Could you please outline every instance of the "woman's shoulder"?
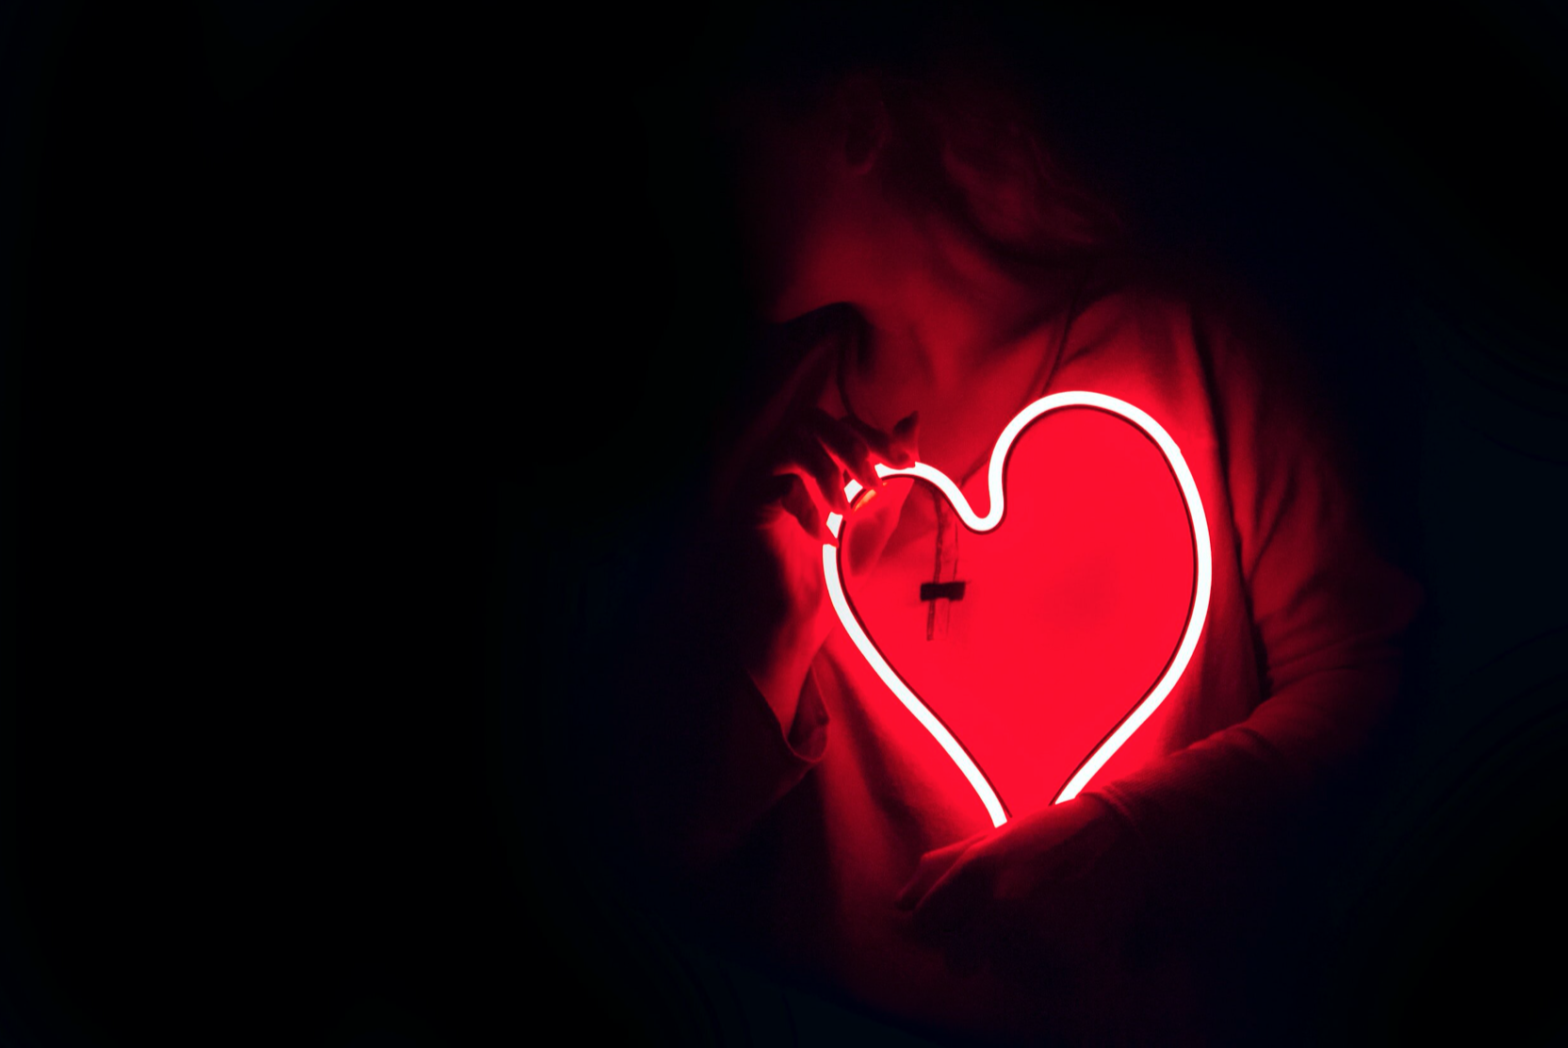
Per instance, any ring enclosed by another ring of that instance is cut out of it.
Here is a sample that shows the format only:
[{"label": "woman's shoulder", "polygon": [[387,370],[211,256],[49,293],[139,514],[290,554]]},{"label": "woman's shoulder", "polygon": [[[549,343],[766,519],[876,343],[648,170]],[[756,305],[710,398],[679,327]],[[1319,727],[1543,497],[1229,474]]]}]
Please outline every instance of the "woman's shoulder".
[{"label": "woman's shoulder", "polygon": [[1083,258],[1081,266],[1082,278],[1080,298],[1087,305],[1115,303],[1152,309],[1175,307],[1189,297],[1190,288],[1179,267],[1165,257],[1148,252],[1130,250],[1102,253]]},{"label": "woman's shoulder", "polygon": [[1269,312],[1262,300],[1233,275],[1209,264],[1153,252],[1128,252],[1100,256],[1084,261],[1072,328],[1072,343],[1081,352],[1117,343],[1142,353],[1190,353],[1227,368],[1256,366],[1267,360],[1279,362],[1295,353],[1284,327]]},{"label": "woman's shoulder", "polygon": [[1085,258],[1080,265],[1080,287],[1077,297],[1080,316],[1091,315],[1124,323],[1180,323],[1211,322],[1250,311],[1246,294],[1238,282],[1214,267],[1156,252],[1130,250]]}]

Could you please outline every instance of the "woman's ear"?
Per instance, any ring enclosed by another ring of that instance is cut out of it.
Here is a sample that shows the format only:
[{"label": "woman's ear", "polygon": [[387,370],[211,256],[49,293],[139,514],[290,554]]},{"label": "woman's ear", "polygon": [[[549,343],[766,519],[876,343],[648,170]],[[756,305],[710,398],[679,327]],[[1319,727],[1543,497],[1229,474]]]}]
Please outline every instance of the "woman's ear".
[{"label": "woman's ear", "polygon": [[861,74],[847,78],[840,91],[841,135],[844,161],[852,174],[866,174],[874,167],[891,134],[891,122],[881,86],[872,76]]}]

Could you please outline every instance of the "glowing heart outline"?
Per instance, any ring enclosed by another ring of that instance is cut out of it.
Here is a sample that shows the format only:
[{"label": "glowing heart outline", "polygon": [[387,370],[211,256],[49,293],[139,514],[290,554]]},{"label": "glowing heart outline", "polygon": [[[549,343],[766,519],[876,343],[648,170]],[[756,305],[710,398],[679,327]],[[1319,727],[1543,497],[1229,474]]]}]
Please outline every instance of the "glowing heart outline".
[{"label": "glowing heart outline", "polygon": [[[1024,407],[1005,427],[993,447],[988,466],[989,509],[984,517],[977,515],[960,489],[945,473],[923,462],[899,470],[880,463],[875,466],[878,477],[908,476],[925,481],[940,491],[969,530],[980,535],[998,528],[1005,515],[1004,473],[1013,444],[1028,426],[1050,412],[1073,407],[1098,409],[1135,425],[1159,448],[1181,491],[1191,530],[1195,557],[1195,582],[1186,624],[1177,647],[1158,680],[1088,755],[1051,803],[1056,804],[1074,798],[1166,699],[1190,663],[1205,625],[1212,587],[1212,553],[1206,516],[1197,486],[1178,446],[1163,427],[1144,411],[1118,398],[1087,391],[1068,391],[1045,396]],[[870,638],[843,588],[839,564],[842,545],[823,543],[823,571],[830,598],[841,623],[869,665],[908,710],[934,738],[968,780],[997,828],[1008,820],[1007,809],[974,758],[939,718],[896,672]],[[851,479],[844,490],[852,508],[864,488],[858,481]],[[838,539],[844,516],[835,512],[827,516],[827,526]]]}]

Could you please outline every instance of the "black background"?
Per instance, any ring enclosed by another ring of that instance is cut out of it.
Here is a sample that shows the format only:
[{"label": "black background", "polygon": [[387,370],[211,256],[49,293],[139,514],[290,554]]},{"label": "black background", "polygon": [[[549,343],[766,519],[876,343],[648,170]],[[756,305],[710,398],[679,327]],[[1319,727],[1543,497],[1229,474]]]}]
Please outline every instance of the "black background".
[{"label": "black background", "polygon": [[[706,956],[601,885],[562,824],[584,819],[541,760],[561,705],[594,701],[590,664],[613,662],[621,603],[648,548],[662,540],[747,343],[729,229],[698,115],[706,84],[738,56],[750,10],[561,8],[235,1],[177,5],[15,4],[4,9],[2,489],[5,654],[0,689],[0,1044],[508,1044],[552,1028],[666,1043],[902,1043],[897,1036]],[[1561,1001],[1564,712],[1568,380],[1565,240],[1568,20],[1542,2],[1507,0],[1406,8],[1386,3],[1289,10],[986,7],[1053,100],[1057,132],[1080,168],[1123,201],[1145,241],[1238,275],[1314,350],[1344,409],[1389,547],[1428,587],[1416,687],[1350,849],[1305,858],[1254,988],[1260,1042],[1417,1043],[1441,1031],[1492,1044],[1545,1044],[1568,1023]]]}]

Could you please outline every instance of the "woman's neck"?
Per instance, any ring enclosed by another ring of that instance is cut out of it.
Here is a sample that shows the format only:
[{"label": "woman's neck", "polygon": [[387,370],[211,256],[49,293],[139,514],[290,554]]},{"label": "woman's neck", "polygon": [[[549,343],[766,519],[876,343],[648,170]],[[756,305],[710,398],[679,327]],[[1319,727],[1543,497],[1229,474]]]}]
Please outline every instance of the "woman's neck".
[{"label": "woman's neck", "polygon": [[846,382],[863,393],[853,404],[874,424],[890,424],[915,409],[927,414],[943,409],[949,401],[968,399],[997,378],[1004,382],[1030,367],[1020,357],[1039,360],[1041,334],[1066,307],[1070,289],[1066,272],[1042,268],[1029,272],[961,272],[957,266],[932,264],[893,267],[887,279],[853,304],[865,323],[860,341],[846,366]]},{"label": "woman's neck", "polygon": [[878,266],[868,266],[851,300],[867,324],[867,335],[858,364],[864,373],[895,385],[923,385],[932,389],[961,389],[974,374],[984,371],[1019,345],[1052,310],[1052,285],[1061,283],[1060,274],[1040,266],[1002,259],[946,223],[928,222],[899,236]]},{"label": "woman's neck", "polygon": [[[1020,311],[1016,324],[985,339],[963,340],[966,330],[961,324],[879,326],[874,316],[864,316],[862,336],[842,361],[841,384],[846,408],[867,423],[886,430],[913,410],[921,412],[920,458],[961,481],[1006,424],[1053,371],[1072,291],[1067,281],[1058,277],[1037,288],[1031,311]],[[983,329],[978,325],[966,329],[970,335]]]}]

